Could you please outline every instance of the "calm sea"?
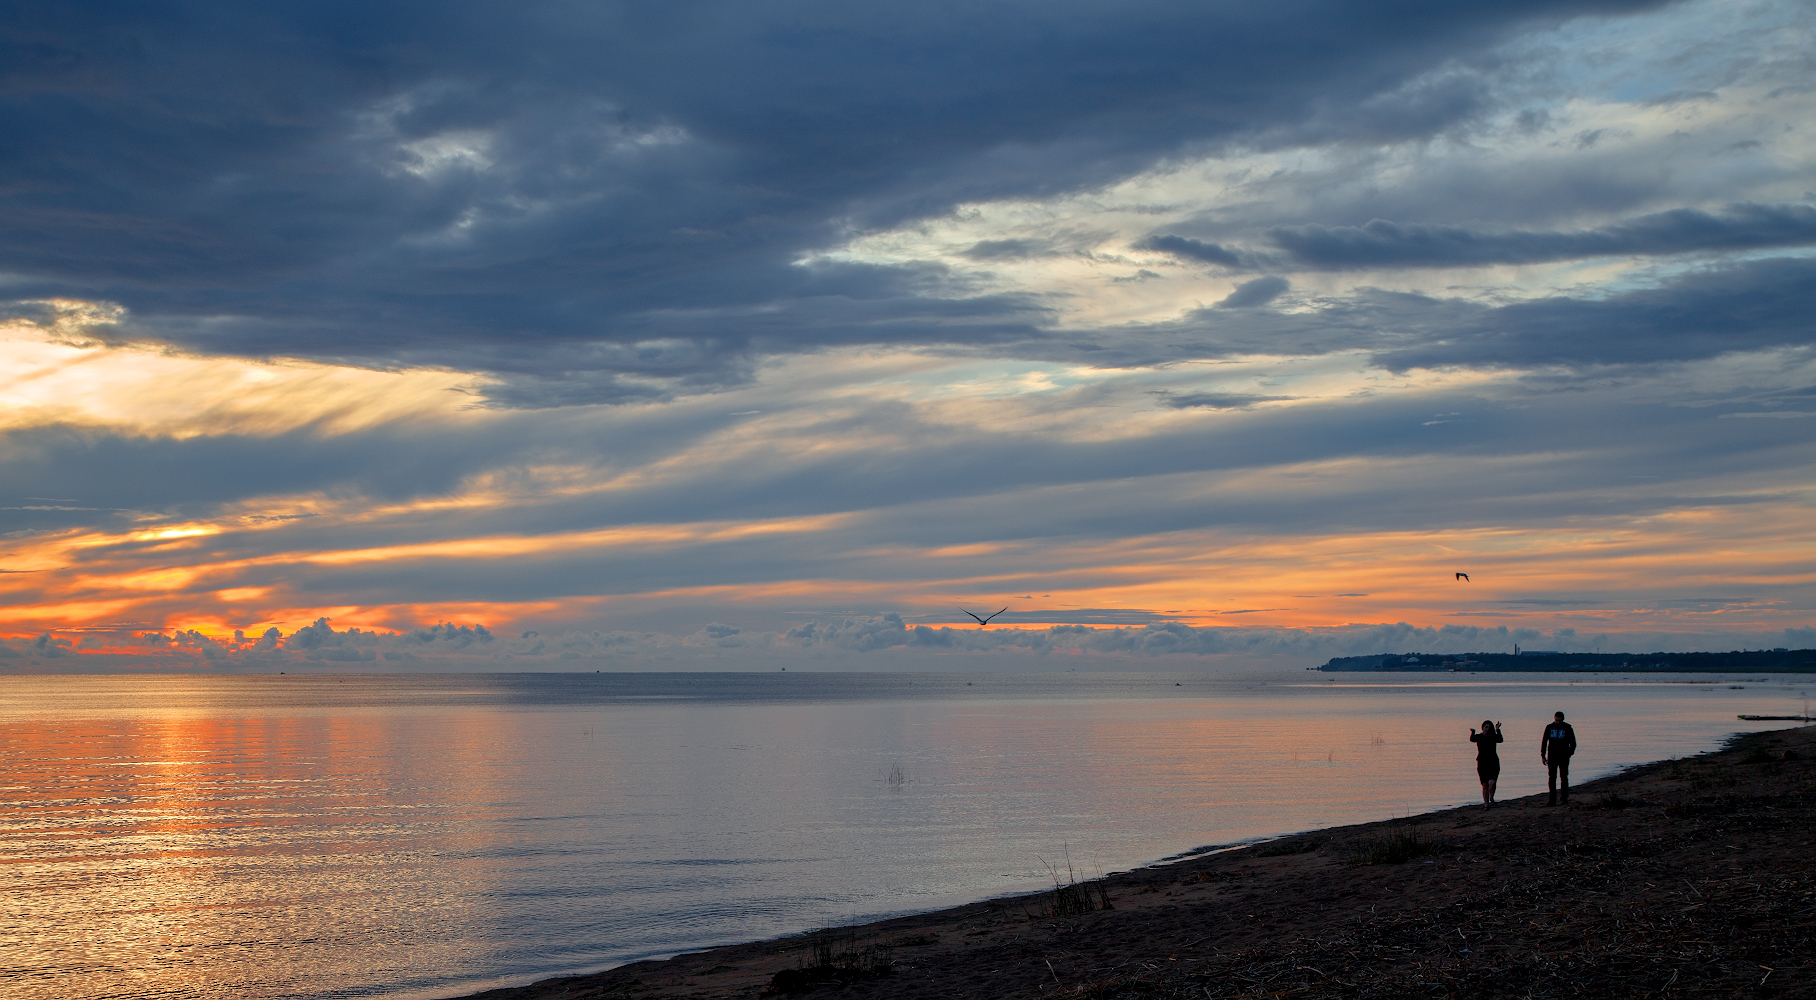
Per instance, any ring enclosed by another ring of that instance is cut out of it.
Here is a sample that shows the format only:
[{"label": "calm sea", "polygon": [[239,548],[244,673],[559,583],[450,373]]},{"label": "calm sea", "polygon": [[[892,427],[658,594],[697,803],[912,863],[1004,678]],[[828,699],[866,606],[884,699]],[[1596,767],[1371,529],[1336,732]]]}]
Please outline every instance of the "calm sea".
[{"label": "calm sea", "polygon": [[13,998],[445,997],[693,949],[1038,889],[1068,864],[1082,876],[1137,867],[1195,849],[1477,800],[1468,727],[1487,717],[1505,721],[1503,797],[1543,790],[1537,737],[1552,710],[1564,709],[1579,732],[1578,781],[1643,761],[1704,751],[1732,732],[1788,723],[1738,723],[1736,713],[1798,713],[1815,678],[1747,678],[1698,683],[1520,676],[1280,677],[1243,681],[1167,674],[785,674],[10,677],[0,680],[0,980]]}]

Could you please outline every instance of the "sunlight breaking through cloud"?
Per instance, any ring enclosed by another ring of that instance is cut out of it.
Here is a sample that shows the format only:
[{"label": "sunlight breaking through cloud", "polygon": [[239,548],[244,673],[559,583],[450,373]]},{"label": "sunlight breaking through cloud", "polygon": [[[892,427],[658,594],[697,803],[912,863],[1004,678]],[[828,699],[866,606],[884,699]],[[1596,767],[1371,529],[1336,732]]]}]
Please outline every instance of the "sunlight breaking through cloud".
[{"label": "sunlight breaking through cloud", "polygon": [[[1044,662],[1054,656],[1306,657],[1394,642],[1727,643],[1800,634],[1816,611],[1810,554],[1816,221],[1807,4],[1601,4],[1264,11],[1154,4],[965,10],[707,6],[669,24],[541,0],[509,10],[460,6],[409,30],[356,17],[334,27],[279,8],[200,34],[158,12],[47,12],[1,110],[24,154],[9,163],[0,335],[0,669],[173,668],[581,669],[715,665]],[[956,630],[969,604],[1011,607],[1005,628]],[[490,643],[407,640],[422,629],[484,626]],[[102,44],[117,31],[146,41],[129,54]]]}]

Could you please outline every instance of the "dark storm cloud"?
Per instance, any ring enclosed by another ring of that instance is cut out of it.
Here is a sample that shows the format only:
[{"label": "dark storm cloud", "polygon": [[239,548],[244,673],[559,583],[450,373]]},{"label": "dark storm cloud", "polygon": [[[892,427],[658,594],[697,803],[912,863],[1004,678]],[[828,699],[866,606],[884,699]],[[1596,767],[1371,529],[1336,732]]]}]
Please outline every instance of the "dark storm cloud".
[{"label": "dark storm cloud", "polygon": [[1231,309],[1260,307],[1271,302],[1290,288],[1290,284],[1286,279],[1276,276],[1267,276],[1242,283],[1228,296],[1216,304],[1217,308]]},{"label": "dark storm cloud", "polygon": [[1408,267],[1461,267],[1508,263],[1528,263],[1607,256],[1676,254],[1704,251],[1733,251],[1809,245],[1816,242],[1816,208],[1804,205],[1738,205],[1719,215],[1687,209],[1656,213],[1604,228],[1572,232],[1477,231],[1463,227],[1372,221],[1362,226],[1331,227],[1311,225],[1267,229],[1264,237],[1300,265],[1314,269],[1362,269]]},{"label": "dark storm cloud", "polygon": [[1649,106],[1673,106],[1684,103],[1715,101],[1719,95],[1713,91],[1705,90],[1676,90],[1651,99],[1645,102]]},{"label": "dark storm cloud", "polygon": [[1807,319],[1816,296],[1816,261],[1796,257],[1766,259],[1685,272],[1665,278],[1658,286],[1594,298],[1559,296],[1498,306],[1465,299],[1363,288],[1345,296],[1318,301],[1316,309],[1290,312],[1262,309],[1202,308],[1168,323],[1089,332],[1089,353],[1073,346],[1085,337],[1041,337],[995,350],[1032,359],[1129,367],[1164,365],[1186,360],[1251,355],[1317,355],[1354,350],[1372,351],[1375,363],[1394,371],[1437,366],[1521,367],[1639,365],[1694,361],[1733,353],[1813,344],[1816,332]]},{"label": "dark storm cloud", "polygon": [[220,505],[278,493],[346,490],[378,500],[445,494],[464,478],[490,466],[510,441],[497,433],[420,435],[398,428],[353,436],[323,436],[307,431],[278,435],[216,435],[180,438],[145,436],[55,426],[14,430],[0,434],[0,480],[31,483],[85,496],[92,504],[81,506],[41,505],[0,509],[0,533],[85,527],[123,527],[142,521],[149,514],[213,513]]},{"label": "dark storm cloud", "polygon": [[[394,364],[438,363],[506,373],[498,399],[516,405],[632,400],[739,383],[755,354],[853,342],[972,342],[1024,321],[1024,302],[968,296],[928,275],[825,273],[795,263],[851,230],[943,213],[962,201],[1059,193],[1125,176],[1181,149],[1288,128],[1299,141],[1430,134],[1480,110],[1486,98],[1467,61],[1522,28],[1653,4],[1542,1],[1503,5],[1298,3],[1267,8],[1176,3],[853,7],[845,4],[594,4],[14,5],[0,22],[0,155],[8,197],[0,206],[0,269],[16,276],[14,297],[104,299],[130,309],[131,330],[201,350]],[[629,345],[581,374],[539,355],[578,341]],[[691,341],[686,348],[649,362],[641,345],[667,337]],[[935,315],[930,300],[961,299],[957,314]]]},{"label": "dark storm cloud", "polygon": [[1297,397],[1218,392],[1178,393],[1157,390],[1156,395],[1163,406],[1175,409],[1204,408],[1215,409],[1245,409],[1261,402],[1293,400]]},{"label": "dark storm cloud", "polygon": [[1013,239],[979,241],[961,254],[967,258],[980,261],[1024,259],[1051,255],[1054,251],[1052,244],[1044,240]]},{"label": "dark storm cloud", "polygon": [[1481,310],[1445,328],[1428,328],[1424,342],[1381,351],[1374,360],[1390,370],[1447,366],[1518,367],[1560,365],[1575,367],[1691,361],[1731,353],[1811,343],[1816,333],[1810,322],[1811,303],[1816,303],[1816,261],[1792,258],[1756,261],[1729,268],[1691,273],[1668,285],[1594,300],[1558,297]]},{"label": "dark storm cloud", "polygon": [[1135,249],[1165,253],[1182,260],[1212,264],[1236,271],[1279,270],[1327,271],[1521,264],[1611,256],[1663,256],[1692,253],[1721,253],[1816,245],[1816,209],[1810,206],[1740,204],[1718,214],[1685,208],[1651,214],[1597,228],[1574,231],[1529,231],[1373,220],[1361,225],[1335,226],[1312,224],[1267,227],[1255,236],[1261,250],[1168,234],[1150,235],[1130,244]]},{"label": "dark storm cloud", "polygon": [[1224,266],[1228,268],[1242,268],[1250,266],[1252,258],[1226,248],[1218,244],[1170,234],[1156,234],[1131,243],[1133,249],[1166,253],[1182,259]]}]

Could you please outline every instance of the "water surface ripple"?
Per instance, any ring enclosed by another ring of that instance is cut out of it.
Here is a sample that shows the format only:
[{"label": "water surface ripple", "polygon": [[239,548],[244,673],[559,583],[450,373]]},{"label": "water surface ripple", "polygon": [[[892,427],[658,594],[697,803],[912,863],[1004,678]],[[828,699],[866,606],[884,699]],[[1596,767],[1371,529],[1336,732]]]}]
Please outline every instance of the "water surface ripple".
[{"label": "water surface ripple", "polygon": [[1541,790],[1538,729],[1553,709],[1566,709],[1580,734],[1579,780],[1626,764],[1701,751],[1741,728],[1736,713],[1797,711],[1805,678],[1676,683],[1580,683],[1547,676],[1223,679],[1170,674],[788,674],[7,677],[0,688],[0,854],[7,875],[0,913],[0,974],[11,997],[104,998],[442,997],[686,950],[1039,888],[1067,861],[1086,874],[1130,868],[1195,847],[1426,810],[1477,796],[1467,727],[1487,716],[1507,722],[1503,795]]}]

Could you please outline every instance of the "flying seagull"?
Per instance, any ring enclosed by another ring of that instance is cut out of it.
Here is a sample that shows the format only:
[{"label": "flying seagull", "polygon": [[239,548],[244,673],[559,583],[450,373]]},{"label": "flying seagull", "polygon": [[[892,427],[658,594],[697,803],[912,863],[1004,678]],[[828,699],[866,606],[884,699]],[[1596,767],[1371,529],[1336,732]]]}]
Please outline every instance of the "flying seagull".
[{"label": "flying seagull", "polygon": [[1467,573],[1461,572],[1457,572],[1455,575],[1456,579],[1461,580],[1465,582],[1469,582],[1469,577]]},{"label": "flying seagull", "polygon": [[961,608],[961,611],[978,621],[980,628],[987,626],[990,620],[999,615],[1008,609],[1006,607],[997,612],[985,617],[980,617],[975,614]]}]

